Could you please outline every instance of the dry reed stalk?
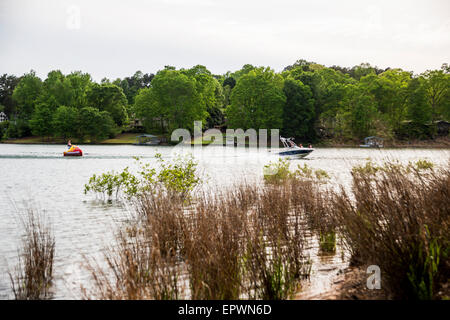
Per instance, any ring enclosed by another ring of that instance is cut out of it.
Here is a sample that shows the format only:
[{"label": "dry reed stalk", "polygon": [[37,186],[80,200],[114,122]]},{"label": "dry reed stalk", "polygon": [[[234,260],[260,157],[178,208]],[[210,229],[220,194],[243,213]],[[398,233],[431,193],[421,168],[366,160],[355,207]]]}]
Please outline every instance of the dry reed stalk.
[{"label": "dry reed stalk", "polygon": [[51,297],[50,288],[52,284],[53,276],[53,267],[55,247],[55,240],[50,227],[46,221],[43,221],[44,217],[37,215],[32,209],[28,210],[26,220],[22,221],[25,230],[25,234],[22,240],[22,247],[19,253],[18,264],[13,273],[9,273],[13,293],[16,300],[32,300],[47,299]]},{"label": "dry reed stalk", "polygon": [[429,299],[433,297],[440,285],[448,280],[449,271],[450,237],[450,167],[424,173],[418,170],[403,168],[393,163],[387,163],[382,170],[375,172],[353,171],[353,195],[343,190],[334,196],[334,215],[336,222],[352,253],[353,264],[375,264],[381,268],[384,288],[395,298]]}]

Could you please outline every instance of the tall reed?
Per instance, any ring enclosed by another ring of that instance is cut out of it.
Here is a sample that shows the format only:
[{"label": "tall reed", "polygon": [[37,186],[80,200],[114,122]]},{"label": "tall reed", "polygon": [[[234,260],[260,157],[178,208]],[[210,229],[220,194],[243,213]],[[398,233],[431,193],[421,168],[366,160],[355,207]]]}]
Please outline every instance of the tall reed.
[{"label": "tall reed", "polygon": [[53,266],[55,250],[55,239],[48,221],[42,216],[30,209],[27,212],[26,218],[22,221],[25,232],[22,241],[21,249],[19,250],[18,263],[13,272],[9,273],[13,293],[16,300],[34,300],[47,299],[51,297],[51,288],[53,277]]},{"label": "tall reed", "polygon": [[116,242],[104,251],[104,261],[90,261],[87,266],[93,280],[93,286],[91,290],[84,289],[84,298],[90,298],[115,300],[168,299],[177,299],[183,297],[183,287],[180,283],[184,267],[180,264],[178,253],[182,245],[183,225],[182,216],[183,212],[182,207],[183,201],[165,192],[152,192],[139,197],[137,203],[137,215],[133,216],[126,224],[119,229],[116,238]]},{"label": "tall reed", "polygon": [[245,194],[245,186],[233,192],[219,194],[214,196],[203,195],[198,201],[195,208],[190,215],[186,215],[184,222],[187,227],[184,237],[185,252],[184,256],[189,274],[192,299],[238,299],[242,291],[241,286],[243,279],[243,271],[241,261],[241,254],[244,241],[243,233],[247,225],[247,212],[246,207],[251,200],[246,197],[252,197],[252,193]]},{"label": "tall reed", "polygon": [[298,289],[299,280],[309,275],[312,266],[305,249],[313,235],[318,237],[322,251],[335,252],[336,237],[343,238],[347,248],[351,253],[353,263],[359,265],[378,265],[382,272],[382,287],[395,298],[431,299],[449,278],[450,192],[450,167],[435,169],[428,163],[422,162],[405,166],[390,162],[379,168],[371,164],[353,169],[353,189],[330,190],[322,183],[327,175],[320,170],[315,172],[306,165],[293,173],[289,171],[286,163],[282,162],[274,166],[287,169],[275,178],[265,178],[265,185],[244,185],[214,193],[201,193],[188,199],[163,191],[154,190],[139,197],[137,203],[137,215],[118,233],[116,245],[105,252],[105,263],[91,267],[94,284],[93,296],[104,299],[177,299],[181,298],[204,299],[285,299]]},{"label": "tall reed", "polygon": [[345,239],[355,264],[375,264],[381,268],[383,287],[395,298],[428,299],[433,298],[441,284],[449,280],[450,206],[450,167],[434,170],[429,168],[425,170],[411,165],[405,166],[390,162],[381,167],[370,166],[355,168],[353,172],[353,190],[352,195],[344,190],[334,195],[333,214],[339,229]]},{"label": "tall reed", "polygon": [[93,288],[89,290],[84,289],[84,297],[89,298],[113,300],[172,299],[177,299],[181,297],[182,291],[178,284],[180,272],[180,268],[174,256],[167,253],[162,255],[158,245],[147,241],[139,235],[131,237],[126,233],[120,232],[117,237],[117,242],[115,246],[108,248],[104,254],[105,262],[90,262],[88,266],[93,280]]},{"label": "tall reed", "polygon": [[[152,192],[141,197],[137,203],[137,216],[128,223],[117,236],[117,243],[106,251],[104,264],[99,263],[89,265],[94,283],[94,290],[85,294],[104,299],[175,299],[188,296],[193,299],[238,299],[243,297],[252,298],[283,299],[295,290],[298,280],[309,273],[309,263],[303,253],[305,239],[300,220],[293,217],[290,198],[292,189],[287,183],[274,186],[260,187],[245,185],[213,194],[199,194],[189,202],[161,193]],[[184,290],[187,283],[190,290]]]},{"label": "tall reed", "polygon": [[300,279],[309,275],[310,269],[309,259],[303,254],[306,241],[305,233],[306,229],[302,227],[301,217],[295,215],[296,211],[292,210],[292,195],[291,181],[288,179],[282,182],[278,180],[276,184],[269,184],[261,190],[260,196],[256,204],[256,211],[250,218],[245,234],[246,242],[246,250],[244,254],[245,268],[249,283],[247,290],[249,297],[257,299],[284,299],[294,292]]}]

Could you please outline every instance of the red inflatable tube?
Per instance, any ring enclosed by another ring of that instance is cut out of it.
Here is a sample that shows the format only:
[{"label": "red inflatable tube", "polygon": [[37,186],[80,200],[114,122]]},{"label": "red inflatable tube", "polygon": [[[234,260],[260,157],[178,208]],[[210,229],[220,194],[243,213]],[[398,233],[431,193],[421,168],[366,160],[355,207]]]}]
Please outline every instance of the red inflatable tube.
[{"label": "red inflatable tube", "polygon": [[82,150],[78,147],[76,146],[72,146],[69,150],[64,152],[64,156],[82,156],[83,154]]}]

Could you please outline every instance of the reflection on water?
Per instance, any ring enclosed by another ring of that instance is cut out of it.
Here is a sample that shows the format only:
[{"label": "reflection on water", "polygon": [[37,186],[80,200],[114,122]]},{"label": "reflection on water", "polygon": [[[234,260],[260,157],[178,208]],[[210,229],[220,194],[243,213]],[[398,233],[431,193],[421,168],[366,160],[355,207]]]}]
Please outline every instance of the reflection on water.
[{"label": "reflection on water", "polygon": [[[106,205],[91,195],[83,195],[84,185],[92,174],[112,170],[121,170],[128,165],[132,171],[136,167],[133,156],[138,156],[146,162],[156,164],[155,153],[161,153],[163,159],[173,158],[177,153],[192,152],[199,163],[199,171],[204,181],[204,187],[213,192],[242,182],[261,183],[264,165],[271,161],[277,161],[277,153],[254,149],[212,146],[201,148],[186,147],[182,148],[122,145],[118,146],[79,146],[83,149],[84,157],[64,158],[62,154],[66,146],[58,145],[20,145],[0,144],[0,246],[0,299],[12,298],[7,271],[15,265],[21,230],[19,214],[29,207],[43,211],[51,219],[56,240],[55,275],[55,299],[70,299],[79,297],[79,285],[87,280],[88,274],[81,266],[84,256],[89,257],[98,256],[103,248],[111,244],[117,223],[124,220],[132,209],[112,203]],[[405,163],[421,159],[442,163],[449,161],[449,151],[428,149],[343,149],[325,148],[316,150],[306,158],[291,161],[291,169],[306,163],[313,168],[326,170],[332,178],[333,183],[349,186],[351,179],[349,171],[352,166],[363,163],[369,159],[376,162],[385,159],[397,159]],[[314,281],[332,275],[334,271],[326,271],[330,261],[335,265],[344,264],[339,254],[320,259],[316,254],[310,254],[314,257],[313,272],[309,287],[305,285],[305,292],[309,291],[316,293],[327,286],[327,281]]]},{"label": "reflection on water", "polygon": [[325,293],[329,290],[333,283],[335,278],[341,270],[345,269],[349,264],[349,255],[343,248],[338,238],[336,245],[336,251],[333,253],[322,252],[319,247],[319,242],[317,237],[311,237],[310,242],[310,248],[306,251],[312,261],[313,261],[310,278],[301,282],[301,291],[295,295],[294,299],[320,299],[320,295]]}]

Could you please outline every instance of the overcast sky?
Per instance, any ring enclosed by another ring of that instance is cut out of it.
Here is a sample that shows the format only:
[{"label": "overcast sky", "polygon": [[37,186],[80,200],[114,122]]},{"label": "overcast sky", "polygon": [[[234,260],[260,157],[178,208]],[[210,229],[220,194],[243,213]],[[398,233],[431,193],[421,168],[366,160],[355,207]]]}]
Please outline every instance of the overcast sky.
[{"label": "overcast sky", "polygon": [[33,68],[41,78],[51,70],[58,69],[66,73],[76,70],[88,72],[98,81],[105,77],[112,79],[133,75],[136,70],[153,73],[168,65],[187,68],[200,63],[216,74],[237,70],[247,63],[259,66],[269,66],[278,71],[301,58],[327,65],[353,66],[364,61],[382,68],[398,67],[419,73],[429,69],[437,69],[445,62],[450,62],[450,0],[380,0],[372,1],[350,0],[331,1],[319,0],[251,0],[146,0],[117,1],[113,0],[0,0],[0,74],[9,73],[21,75]]}]

